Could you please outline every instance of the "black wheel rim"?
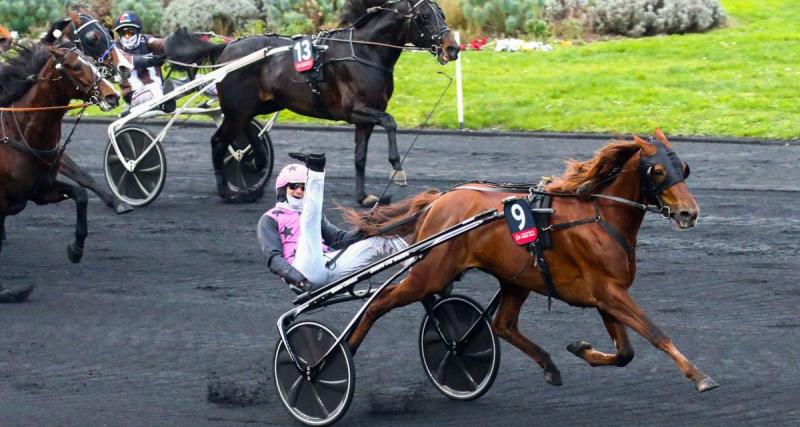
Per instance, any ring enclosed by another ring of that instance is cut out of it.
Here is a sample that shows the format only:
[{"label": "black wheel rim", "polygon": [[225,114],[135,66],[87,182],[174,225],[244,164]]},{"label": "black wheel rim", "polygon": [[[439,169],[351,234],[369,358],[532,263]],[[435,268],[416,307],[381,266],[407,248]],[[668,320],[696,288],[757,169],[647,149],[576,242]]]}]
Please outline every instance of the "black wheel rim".
[{"label": "black wheel rim", "polygon": [[[310,425],[324,425],[333,422],[344,413],[352,397],[354,376],[351,357],[345,350],[343,344],[339,344],[322,364],[320,368],[310,380],[297,369],[286,350],[286,346],[281,342],[278,346],[275,356],[275,382],[283,404],[298,421]],[[332,332],[318,324],[312,323],[302,323],[287,331],[287,338],[295,354],[304,366],[319,360],[337,339]]]},{"label": "black wheel rim", "polygon": [[423,363],[428,375],[440,391],[452,398],[466,400],[478,397],[490,387],[495,375],[497,366],[497,342],[488,320],[481,317],[481,309],[459,298],[448,298],[435,306],[433,312],[446,338],[450,341],[455,341],[465,336],[476,320],[480,319],[473,334],[466,340],[460,349],[454,350],[441,338],[432,319],[427,317],[423,325],[420,345]]},{"label": "black wheel rim", "polygon": [[[107,169],[116,192],[126,201],[137,202],[148,199],[160,190],[164,176],[163,172],[164,168],[163,157],[158,145],[151,149],[137,165],[133,172],[129,172],[124,166],[122,160],[117,155],[113,147],[109,147],[107,159]],[[151,137],[145,133],[133,129],[124,130],[117,135],[117,144],[125,160],[133,160],[139,157],[153,141]]]},{"label": "black wheel rim", "polygon": [[267,181],[271,173],[272,163],[272,152],[266,135],[263,135],[260,140],[257,136],[260,130],[259,126],[251,123],[250,127],[243,132],[230,144],[229,149],[225,154],[223,160],[223,172],[230,187],[237,192],[250,192],[260,189]]}]

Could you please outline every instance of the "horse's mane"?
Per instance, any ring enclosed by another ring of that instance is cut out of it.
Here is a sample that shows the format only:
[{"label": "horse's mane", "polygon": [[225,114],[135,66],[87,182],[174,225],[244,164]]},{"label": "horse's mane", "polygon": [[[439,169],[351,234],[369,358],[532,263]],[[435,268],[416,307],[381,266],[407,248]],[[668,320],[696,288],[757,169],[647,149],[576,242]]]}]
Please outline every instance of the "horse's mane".
[{"label": "horse's mane", "polygon": [[3,55],[0,61],[0,106],[7,106],[21,97],[36,83],[36,79],[30,79],[30,76],[36,76],[49,59],[50,55],[41,44],[37,43],[30,46],[25,46],[19,44]]},{"label": "horse's mane", "polygon": [[343,6],[340,15],[340,26],[343,27],[354,25],[363,17],[367,14],[369,8],[384,5],[388,0],[347,0]]},{"label": "horse's mane", "polygon": [[601,148],[591,159],[584,161],[569,159],[566,163],[566,171],[559,177],[553,178],[553,182],[547,186],[548,191],[566,192],[582,194],[599,189],[599,185],[605,184],[604,180],[615,173],[615,168],[619,168],[642,148],[636,141],[615,140]]},{"label": "horse's mane", "polygon": [[[172,34],[167,37],[165,43],[165,51],[167,58],[173,61],[190,64],[198,63],[199,64],[207,63],[214,64],[217,60],[227,45],[223,43],[218,44],[202,40],[198,35],[190,32],[184,27],[178,29]],[[180,66],[174,62],[170,65],[175,69],[185,71],[196,72],[194,68]]]}]

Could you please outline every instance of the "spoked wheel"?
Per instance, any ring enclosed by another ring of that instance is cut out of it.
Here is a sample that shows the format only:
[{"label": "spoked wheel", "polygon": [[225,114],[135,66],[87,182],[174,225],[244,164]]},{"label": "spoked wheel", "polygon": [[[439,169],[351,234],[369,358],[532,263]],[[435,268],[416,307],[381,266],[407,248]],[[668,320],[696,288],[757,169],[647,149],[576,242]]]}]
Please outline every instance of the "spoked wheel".
[{"label": "spoked wheel", "polygon": [[[122,129],[116,133],[116,140],[123,158],[119,157],[110,140],[107,145],[104,157],[104,166],[107,182],[112,192],[116,197],[134,207],[139,207],[147,205],[157,197],[163,188],[166,176],[166,158],[162,145],[157,143],[143,156],[145,152],[153,143],[155,139],[147,129],[132,127]],[[139,159],[132,173],[125,167],[126,163]]]},{"label": "spoked wheel", "polygon": [[[500,350],[498,340],[491,328],[490,321],[482,315],[483,310],[477,302],[465,296],[453,295],[439,300],[430,311],[437,320],[442,334],[437,331],[436,323],[427,312],[421,324],[419,337],[420,355],[425,373],[437,389],[446,396],[455,400],[474,400],[484,394],[491,386],[496,376],[500,360]],[[467,333],[474,324],[476,328],[470,336],[464,339]]]},{"label": "spoked wheel", "polygon": [[[306,425],[319,426],[334,424],[346,412],[352,400],[355,384],[355,371],[351,352],[346,342],[338,344],[328,356],[309,377],[304,372],[300,372],[288,353],[284,341],[279,341],[274,354],[274,375],[276,387],[283,405],[296,420]],[[294,353],[303,368],[314,364],[321,359],[336,340],[336,335],[327,327],[319,323],[311,321],[304,321],[292,326],[287,332],[287,338]]]},{"label": "spoked wheel", "polygon": [[268,133],[264,133],[260,138],[258,136],[263,127],[254,119],[248,126],[229,146],[224,158],[223,173],[231,189],[239,193],[248,193],[254,195],[254,202],[263,195],[263,188],[271,176],[274,160],[272,143]]}]

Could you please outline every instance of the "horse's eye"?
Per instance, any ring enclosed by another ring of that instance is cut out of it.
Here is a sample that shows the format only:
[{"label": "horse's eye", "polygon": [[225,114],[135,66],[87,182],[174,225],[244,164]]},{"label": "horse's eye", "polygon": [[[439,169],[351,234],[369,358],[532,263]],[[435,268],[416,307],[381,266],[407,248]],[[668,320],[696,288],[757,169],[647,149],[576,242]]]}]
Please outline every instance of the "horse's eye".
[{"label": "horse's eye", "polygon": [[656,180],[660,178],[663,178],[665,174],[663,170],[660,170],[655,167],[655,165],[651,165],[647,170],[646,174],[649,180]]},{"label": "horse's eye", "polygon": [[682,162],[682,170],[683,178],[686,179],[690,176],[690,168],[688,164],[684,162]]}]

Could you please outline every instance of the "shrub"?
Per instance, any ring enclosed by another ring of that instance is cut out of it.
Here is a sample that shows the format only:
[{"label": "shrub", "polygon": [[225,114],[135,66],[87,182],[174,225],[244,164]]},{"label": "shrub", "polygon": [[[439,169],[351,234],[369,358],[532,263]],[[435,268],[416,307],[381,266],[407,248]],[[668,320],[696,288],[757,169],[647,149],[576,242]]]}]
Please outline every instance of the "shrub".
[{"label": "shrub", "polygon": [[11,30],[17,31],[21,33],[26,33],[41,29],[46,29],[49,23],[65,16],[69,0],[2,0],[0,3],[0,22]]},{"label": "shrub", "polygon": [[634,37],[661,34],[668,34],[694,32],[701,32],[724,24],[727,17],[718,0],[596,0],[587,8],[589,24],[593,30],[600,33],[617,34]]},{"label": "shrub", "polygon": [[548,0],[545,9],[545,19],[551,22],[578,18],[585,14],[585,10],[590,0]]},{"label": "shrub", "polygon": [[496,1],[474,0],[462,0],[461,9],[471,31],[497,34],[514,35],[525,33],[528,22],[539,19],[543,12],[546,0],[508,0]]},{"label": "shrub", "polygon": [[220,34],[229,35],[246,25],[248,21],[259,18],[260,14],[253,0],[172,0],[164,10],[161,28],[162,33],[170,33],[181,27],[185,27],[192,31],[205,31],[212,30]]},{"label": "shrub", "polygon": [[[283,34],[305,34],[315,32],[324,26],[335,26],[337,0],[272,0],[263,2],[263,10],[269,30]],[[339,5],[345,1],[338,0]]]},{"label": "shrub", "polygon": [[116,0],[112,10],[112,21],[124,11],[135,11],[142,20],[143,26],[142,32],[150,34],[157,32],[161,29],[162,20],[164,13],[164,8],[160,0]]}]

